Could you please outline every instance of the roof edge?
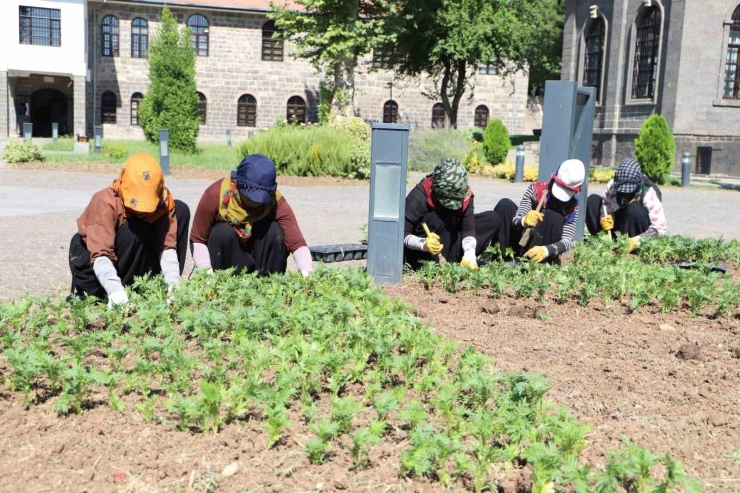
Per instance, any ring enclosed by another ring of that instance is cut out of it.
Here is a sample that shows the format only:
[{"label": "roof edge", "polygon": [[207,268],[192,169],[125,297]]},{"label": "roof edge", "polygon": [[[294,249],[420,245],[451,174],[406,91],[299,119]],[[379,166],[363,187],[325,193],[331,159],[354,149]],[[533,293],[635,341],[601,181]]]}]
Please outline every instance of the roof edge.
[{"label": "roof edge", "polygon": [[202,9],[224,11],[246,12],[263,13],[268,13],[269,9],[254,8],[234,6],[216,6],[205,3],[186,3],[175,0],[94,0],[98,3],[104,4],[137,4],[155,6],[170,7],[192,9]]}]

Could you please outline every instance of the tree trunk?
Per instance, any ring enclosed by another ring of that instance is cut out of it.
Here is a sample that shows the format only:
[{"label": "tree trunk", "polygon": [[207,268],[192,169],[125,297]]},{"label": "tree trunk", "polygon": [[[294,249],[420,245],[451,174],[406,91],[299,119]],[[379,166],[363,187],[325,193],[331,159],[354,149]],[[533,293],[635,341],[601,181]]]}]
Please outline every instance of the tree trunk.
[{"label": "tree trunk", "polygon": [[466,75],[467,65],[465,60],[459,60],[456,65],[456,83],[451,110],[449,116],[450,124],[450,128],[457,129],[457,122],[459,106],[465,91]]},{"label": "tree trunk", "polygon": [[446,118],[451,127],[451,118],[452,110],[449,98],[448,90],[450,81],[452,75],[451,62],[447,59],[443,59],[444,71],[441,83],[440,92],[442,100]]},{"label": "tree trunk", "polygon": [[[335,64],[334,69],[335,94],[332,104],[332,119],[338,116],[345,117],[350,117],[355,116],[354,100],[355,94],[355,85],[354,74],[357,63],[357,56],[353,54],[340,61]],[[359,17],[360,0],[344,0],[348,3],[347,16],[352,22]]]},{"label": "tree trunk", "polygon": [[[456,130],[459,107],[465,90],[467,63],[464,59],[456,62],[445,58],[443,61],[444,70],[440,90],[448,127]],[[449,86],[453,85],[451,95]]]}]

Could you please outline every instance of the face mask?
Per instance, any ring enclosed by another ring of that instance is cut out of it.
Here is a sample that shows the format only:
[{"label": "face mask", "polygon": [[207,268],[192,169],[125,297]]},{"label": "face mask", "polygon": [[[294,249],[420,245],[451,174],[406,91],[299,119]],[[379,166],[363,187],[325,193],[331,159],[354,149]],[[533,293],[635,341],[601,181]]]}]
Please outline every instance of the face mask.
[{"label": "face mask", "polygon": [[555,197],[552,192],[553,186],[552,181],[551,183],[548,192],[549,192],[548,199],[548,206],[553,208],[557,208],[561,207],[565,205],[565,202],[562,201]]},{"label": "face mask", "polygon": [[617,192],[616,200],[619,207],[623,208],[630,204],[635,195],[635,193],[627,193]]}]

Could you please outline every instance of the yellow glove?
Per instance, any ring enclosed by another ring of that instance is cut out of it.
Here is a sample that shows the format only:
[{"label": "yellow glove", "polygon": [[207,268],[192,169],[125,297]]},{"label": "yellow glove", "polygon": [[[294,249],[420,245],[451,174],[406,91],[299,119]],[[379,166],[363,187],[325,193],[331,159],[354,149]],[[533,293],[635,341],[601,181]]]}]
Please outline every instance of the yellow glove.
[{"label": "yellow glove", "polygon": [[629,240],[629,250],[630,252],[634,250],[640,246],[641,242],[640,238],[638,237],[631,237]]},{"label": "yellow glove", "polygon": [[540,222],[544,220],[544,216],[542,213],[532,210],[527,213],[523,221],[523,225],[528,228],[534,227]]},{"label": "yellow glove", "polygon": [[609,215],[607,215],[602,218],[601,218],[600,222],[602,230],[607,231],[611,231],[614,227],[614,221],[613,216]]},{"label": "yellow glove", "polygon": [[443,244],[440,243],[440,237],[436,233],[432,233],[425,222],[422,225],[427,236],[426,243],[425,241],[427,251],[433,255],[439,255],[443,249]]},{"label": "yellow glove", "polygon": [[548,255],[547,247],[542,246],[534,246],[524,254],[524,257],[531,259],[536,263],[540,263],[546,259]]},{"label": "yellow glove", "polygon": [[473,260],[472,261],[465,258],[463,258],[460,264],[463,267],[465,267],[471,270],[477,270],[478,268],[477,261]]}]

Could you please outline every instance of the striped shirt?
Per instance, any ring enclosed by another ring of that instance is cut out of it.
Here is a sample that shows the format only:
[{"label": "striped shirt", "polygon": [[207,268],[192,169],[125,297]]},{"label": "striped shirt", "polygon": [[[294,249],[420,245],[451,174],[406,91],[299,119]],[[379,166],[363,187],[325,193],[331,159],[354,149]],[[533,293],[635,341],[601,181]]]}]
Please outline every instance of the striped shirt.
[{"label": "striped shirt", "polygon": [[[562,237],[560,241],[546,246],[548,253],[548,257],[558,256],[572,249],[575,241],[576,226],[578,219],[579,210],[576,208],[574,221],[564,224]],[[530,185],[527,189],[521,201],[513,220],[513,225],[519,229],[524,229],[523,222],[525,215],[536,207],[535,192],[534,185]]]},{"label": "striped shirt", "polygon": [[[644,195],[642,199],[642,205],[647,209],[651,224],[647,231],[638,236],[643,240],[667,233],[667,223],[663,206],[654,188],[650,187]],[[614,180],[611,180],[604,191],[601,195],[608,214],[612,214],[620,209],[617,200],[617,193],[614,184]],[[603,217],[604,213],[602,209],[600,216]]]}]

